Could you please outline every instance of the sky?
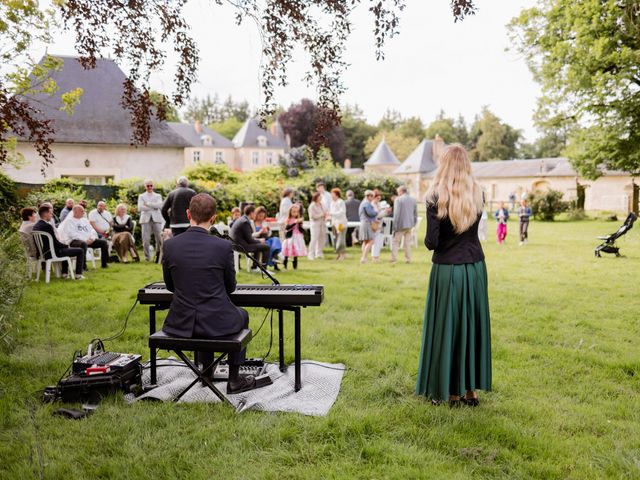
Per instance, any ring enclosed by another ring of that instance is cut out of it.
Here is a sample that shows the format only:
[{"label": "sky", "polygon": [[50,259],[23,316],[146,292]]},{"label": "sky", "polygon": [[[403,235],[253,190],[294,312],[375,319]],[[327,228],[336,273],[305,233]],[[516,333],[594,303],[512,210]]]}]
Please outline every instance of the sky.
[{"label": "sky", "polygon": [[[522,130],[526,139],[531,142],[537,136],[532,116],[540,90],[520,55],[514,51],[504,51],[510,46],[506,24],[523,9],[534,5],[536,0],[477,0],[478,13],[454,24],[449,0],[407,0],[407,7],[401,15],[399,35],[387,42],[384,61],[376,61],[373,33],[373,15],[361,6],[352,15],[354,27],[346,49],[346,60],[349,65],[343,80],[347,88],[341,103],[358,104],[370,123],[377,123],[388,109],[398,110],[404,117],[418,116],[428,125],[442,108],[450,117],[462,114],[469,123],[485,104],[511,126]],[[261,104],[260,74],[261,44],[256,26],[248,21],[239,26],[234,23],[234,10],[230,5],[216,6],[209,0],[191,0],[187,5],[186,15],[201,53],[201,61],[191,95],[200,97],[216,93],[223,99],[230,95],[236,100],[246,99],[253,107]],[[303,98],[315,98],[314,88],[301,81],[306,68],[304,55],[299,53],[288,71],[289,85],[276,91],[276,101],[285,108]],[[152,87],[169,95],[173,87],[172,57],[163,69],[152,76]],[[73,38],[69,33],[57,35],[48,49],[49,53],[74,55]]]}]

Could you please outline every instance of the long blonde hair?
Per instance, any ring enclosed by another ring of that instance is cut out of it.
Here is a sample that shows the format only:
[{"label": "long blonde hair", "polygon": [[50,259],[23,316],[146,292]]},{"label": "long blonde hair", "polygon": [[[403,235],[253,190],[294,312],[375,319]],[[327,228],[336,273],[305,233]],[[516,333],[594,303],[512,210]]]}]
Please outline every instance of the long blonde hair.
[{"label": "long blonde hair", "polygon": [[461,233],[470,228],[477,219],[483,208],[483,200],[482,189],[473,176],[470,162],[465,148],[458,144],[452,144],[445,150],[435,174],[433,183],[427,193],[427,201],[433,204],[437,204],[438,210],[438,218],[443,218],[448,216],[456,233]]}]

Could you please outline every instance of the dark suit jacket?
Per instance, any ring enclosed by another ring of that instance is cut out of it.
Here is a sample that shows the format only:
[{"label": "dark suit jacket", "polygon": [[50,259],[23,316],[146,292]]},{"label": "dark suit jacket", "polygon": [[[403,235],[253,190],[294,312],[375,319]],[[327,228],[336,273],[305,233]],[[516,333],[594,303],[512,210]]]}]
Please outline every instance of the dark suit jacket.
[{"label": "dark suit jacket", "polygon": [[169,313],[162,329],[169,334],[182,337],[192,337],[197,323],[199,331],[207,332],[206,338],[223,336],[240,331],[244,326],[245,319],[242,312],[230,300],[228,295],[236,289],[236,281],[231,242],[209,235],[207,231],[199,227],[190,227],[185,233],[168,240],[163,245],[163,268],[164,280],[168,289],[174,293]]},{"label": "dark suit jacket", "polygon": [[246,249],[249,245],[260,244],[262,243],[253,237],[253,229],[251,225],[251,220],[245,215],[244,215],[234,222],[231,228],[230,233],[231,238],[237,243]]},{"label": "dark suit jacket", "polygon": [[[52,238],[54,243],[53,248],[57,256],[61,256],[61,250],[68,247],[67,245],[60,242],[57,238],[54,230],[50,223],[44,221],[41,219],[34,225],[33,230],[36,231],[42,231],[50,234]],[[51,252],[51,247],[47,239],[43,239],[43,244],[45,259],[49,259],[52,257]]]},{"label": "dark suit jacket", "polygon": [[359,214],[359,207],[361,202],[354,198],[345,201],[347,221],[352,221],[356,221],[354,222],[360,221]]}]

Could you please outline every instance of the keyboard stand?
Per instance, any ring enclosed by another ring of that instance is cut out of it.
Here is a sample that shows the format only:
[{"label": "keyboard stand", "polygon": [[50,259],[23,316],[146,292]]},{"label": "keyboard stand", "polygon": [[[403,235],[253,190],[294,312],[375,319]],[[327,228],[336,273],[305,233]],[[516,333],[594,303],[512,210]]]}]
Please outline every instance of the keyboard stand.
[{"label": "keyboard stand", "polygon": [[[279,330],[278,335],[279,357],[279,368],[281,372],[286,371],[287,367],[284,360],[284,312],[289,311],[294,313],[294,363],[295,367],[294,388],[297,393],[301,388],[301,307],[281,306],[269,307],[278,312],[278,324]],[[165,304],[149,305],[149,322],[150,336],[156,332],[156,312],[169,309],[169,305]],[[150,349],[150,356],[151,376],[150,381],[151,385],[155,385],[157,381],[156,374],[156,348]]]}]

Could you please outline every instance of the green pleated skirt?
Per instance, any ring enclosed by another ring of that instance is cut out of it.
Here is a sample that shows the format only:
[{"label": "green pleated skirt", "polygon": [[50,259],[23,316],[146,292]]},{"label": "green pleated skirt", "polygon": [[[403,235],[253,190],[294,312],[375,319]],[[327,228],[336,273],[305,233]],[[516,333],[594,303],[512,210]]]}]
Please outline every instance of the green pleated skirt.
[{"label": "green pleated skirt", "polygon": [[491,390],[491,356],[490,323],[486,266],[484,261],[474,263],[455,265],[433,264],[430,276],[424,319],[422,342],[419,361],[416,393],[437,400],[447,400],[450,395],[464,395],[466,390]]}]

